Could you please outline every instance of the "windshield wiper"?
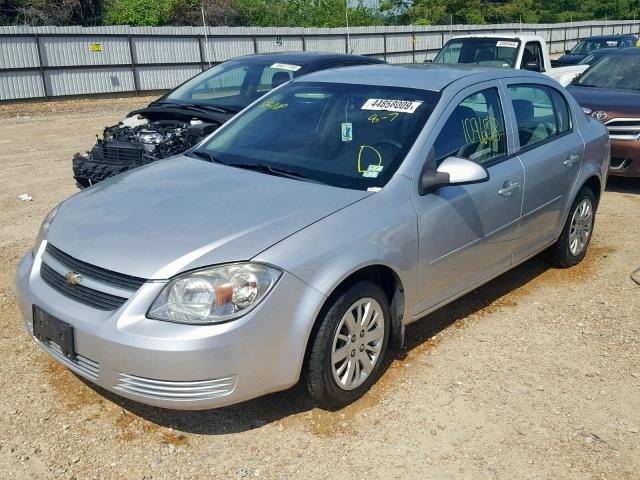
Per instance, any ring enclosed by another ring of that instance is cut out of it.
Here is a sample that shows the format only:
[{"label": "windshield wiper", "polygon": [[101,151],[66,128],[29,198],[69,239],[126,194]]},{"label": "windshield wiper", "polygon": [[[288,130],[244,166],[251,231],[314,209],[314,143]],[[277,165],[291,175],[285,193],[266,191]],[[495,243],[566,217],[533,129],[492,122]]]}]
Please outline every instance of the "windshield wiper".
[{"label": "windshield wiper", "polygon": [[230,163],[226,165],[234,167],[257,171],[278,176],[317,183],[325,183],[315,179],[311,179],[303,173],[278,167],[263,163]]},{"label": "windshield wiper", "polygon": [[212,163],[216,163],[220,164],[227,165],[227,164],[223,162],[215,157],[214,157],[212,153],[202,150],[193,150],[190,154],[196,157],[204,159]]},{"label": "windshield wiper", "polygon": [[238,112],[225,108],[216,106],[199,104],[191,104],[168,102],[160,102],[152,105],[152,107],[165,108],[181,108],[198,111],[215,111],[220,113],[229,114],[234,114]]}]

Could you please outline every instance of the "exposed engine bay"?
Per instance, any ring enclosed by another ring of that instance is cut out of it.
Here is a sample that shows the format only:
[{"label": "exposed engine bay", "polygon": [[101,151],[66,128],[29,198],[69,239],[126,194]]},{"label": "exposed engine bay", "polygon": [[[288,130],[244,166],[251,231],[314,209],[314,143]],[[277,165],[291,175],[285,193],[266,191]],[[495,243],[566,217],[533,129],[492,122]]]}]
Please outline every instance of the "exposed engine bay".
[{"label": "exposed engine bay", "polygon": [[104,128],[102,139],[98,138],[93,148],[85,154],[76,153],[73,159],[74,177],[79,188],[85,188],[115,175],[152,162],[182,153],[195,145],[232,116],[216,113],[194,116],[192,112],[184,111],[177,112],[177,107],[158,111],[158,108],[151,107],[136,111],[117,125]]}]

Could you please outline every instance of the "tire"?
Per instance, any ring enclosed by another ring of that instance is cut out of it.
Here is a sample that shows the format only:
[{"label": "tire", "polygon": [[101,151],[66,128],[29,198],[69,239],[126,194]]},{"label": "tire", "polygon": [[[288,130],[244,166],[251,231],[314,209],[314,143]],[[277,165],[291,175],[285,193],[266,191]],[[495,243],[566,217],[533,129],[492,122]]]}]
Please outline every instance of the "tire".
[{"label": "tire", "polygon": [[[319,407],[329,410],[336,410],[353,402],[364,394],[380,376],[385,360],[391,326],[389,304],[387,297],[380,286],[370,281],[361,281],[330,298],[329,302],[320,315],[317,331],[312,340],[306,374],[306,381],[309,392]],[[362,323],[358,325],[357,312],[371,312],[362,316]],[[382,333],[377,330],[382,326]],[[356,315],[348,316],[355,311]]]},{"label": "tire", "polygon": [[[547,260],[551,265],[561,268],[566,268],[574,266],[581,262],[586,254],[588,246],[592,236],[596,209],[596,204],[594,195],[591,189],[587,187],[583,187],[576,198],[568,215],[565,225],[559,238],[555,244],[550,247],[546,254]],[[583,209],[585,205],[589,205],[587,215]],[[576,241],[579,241],[576,248]],[[584,235],[579,235],[581,231]]]}]

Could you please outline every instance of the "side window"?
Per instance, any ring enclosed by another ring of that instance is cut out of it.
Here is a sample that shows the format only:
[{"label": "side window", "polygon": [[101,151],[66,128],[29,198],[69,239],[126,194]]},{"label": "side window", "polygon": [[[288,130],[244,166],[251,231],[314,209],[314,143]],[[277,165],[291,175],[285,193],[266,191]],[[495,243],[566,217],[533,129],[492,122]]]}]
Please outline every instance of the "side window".
[{"label": "side window", "polygon": [[511,101],[515,112],[520,142],[520,148],[528,147],[544,141],[558,133],[558,121],[551,96],[550,90],[547,87],[535,85],[516,85],[508,88]]},{"label": "side window", "polygon": [[571,122],[571,118],[568,105],[563,95],[555,89],[550,88],[549,91],[550,91],[556,115],[557,127],[557,133],[561,134],[571,130],[572,126]]},{"label": "side window", "polygon": [[462,101],[455,109],[443,127],[434,144],[436,164],[440,163],[446,158],[452,156],[468,159],[483,165],[488,164],[507,153],[504,119],[497,90],[492,88],[471,95]]},{"label": "side window", "polygon": [[522,69],[528,63],[534,62],[540,67],[540,71],[544,73],[544,64],[542,52],[542,49],[539,42],[528,42],[525,47],[521,64]]},{"label": "side window", "polygon": [[292,71],[269,67],[268,67],[263,70],[257,91],[260,92],[266,92],[282,84],[287,82],[293,78],[293,73]]}]

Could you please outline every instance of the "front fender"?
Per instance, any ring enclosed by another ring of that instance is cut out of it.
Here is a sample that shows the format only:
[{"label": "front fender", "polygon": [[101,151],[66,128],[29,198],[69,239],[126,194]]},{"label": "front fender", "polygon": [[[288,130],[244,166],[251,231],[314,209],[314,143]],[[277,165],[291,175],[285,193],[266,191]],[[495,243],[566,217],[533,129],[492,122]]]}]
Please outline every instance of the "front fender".
[{"label": "front fender", "polygon": [[256,256],[254,260],[279,266],[322,293],[328,296],[350,275],[363,268],[373,265],[382,265],[391,268],[400,279],[404,288],[405,300],[404,319],[411,319],[413,305],[415,301],[418,255],[417,216],[409,197],[410,180],[397,174],[384,189],[317,222],[289,237]]}]

